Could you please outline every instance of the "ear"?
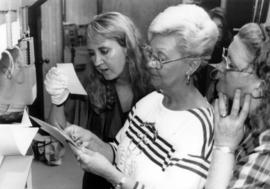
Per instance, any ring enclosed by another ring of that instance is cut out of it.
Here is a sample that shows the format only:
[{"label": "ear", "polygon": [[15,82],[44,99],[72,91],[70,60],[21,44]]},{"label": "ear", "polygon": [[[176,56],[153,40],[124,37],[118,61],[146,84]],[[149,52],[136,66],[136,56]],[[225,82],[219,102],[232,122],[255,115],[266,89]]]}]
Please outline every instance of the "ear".
[{"label": "ear", "polygon": [[191,75],[196,72],[196,70],[200,67],[201,63],[201,61],[199,60],[194,60],[190,62],[189,65],[188,72],[186,72],[190,75]]}]

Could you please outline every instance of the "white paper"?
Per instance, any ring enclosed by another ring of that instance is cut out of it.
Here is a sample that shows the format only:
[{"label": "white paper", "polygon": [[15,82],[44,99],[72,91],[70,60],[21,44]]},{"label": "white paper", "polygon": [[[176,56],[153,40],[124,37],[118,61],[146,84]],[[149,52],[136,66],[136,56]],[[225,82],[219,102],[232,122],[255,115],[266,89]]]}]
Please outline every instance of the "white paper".
[{"label": "white paper", "polygon": [[36,134],[38,130],[38,128],[33,128],[29,126],[33,126],[32,125],[30,121],[29,116],[26,110],[24,110],[23,118],[21,123],[7,124],[0,124],[0,156],[3,155],[25,155],[28,149],[32,142],[32,141]]},{"label": "white paper", "polygon": [[21,124],[26,127],[28,127],[32,126],[32,124],[29,118],[29,116],[26,109],[24,109],[24,114],[23,115]]},{"label": "white paper", "polygon": [[30,145],[38,130],[38,128],[29,128],[18,126],[1,126],[0,129],[0,155],[25,155]]},{"label": "white paper", "polygon": [[68,89],[70,92],[70,93],[74,94],[87,95],[87,94],[84,88],[78,78],[73,65],[72,63],[59,63],[58,62],[57,67],[60,68],[63,73],[67,76],[68,80]]}]

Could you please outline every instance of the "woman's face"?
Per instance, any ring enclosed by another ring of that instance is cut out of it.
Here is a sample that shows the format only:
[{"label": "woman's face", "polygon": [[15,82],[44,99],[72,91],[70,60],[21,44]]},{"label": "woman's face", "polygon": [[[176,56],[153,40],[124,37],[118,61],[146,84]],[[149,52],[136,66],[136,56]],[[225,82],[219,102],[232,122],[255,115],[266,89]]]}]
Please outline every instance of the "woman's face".
[{"label": "woman's face", "polygon": [[251,102],[250,111],[252,111],[260,105],[261,99],[260,100],[261,92],[260,85],[261,81],[257,78],[255,72],[254,74],[253,69],[250,65],[254,58],[254,56],[250,53],[246,47],[236,34],[233,40],[228,49],[227,64],[227,69],[224,74],[220,79],[217,85],[217,90],[227,95],[229,99],[233,99],[235,90],[237,89],[241,89],[242,95],[241,101],[243,102],[244,94],[251,94],[252,98]]},{"label": "woman's face", "polygon": [[[148,65],[152,74],[152,76],[151,80],[156,89],[161,89],[166,90],[166,88],[170,88],[182,82],[184,82],[185,74],[188,66],[189,65],[180,60],[171,62],[166,64],[162,64],[162,62],[166,62],[165,61],[178,59],[182,57],[176,45],[177,45],[177,41],[175,37],[173,35],[169,36],[156,35],[151,41],[150,43],[151,49],[151,55],[150,60],[148,63]],[[156,67],[151,66],[151,60],[154,61],[160,61],[161,63],[161,67],[160,69],[154,68]]]},{"label": "woman's face", "polygon": [[95,67],[99,73],[101,73],[106,80],[112,80],[117,78],[122,74],[126,64],[126,48],[123,47],[119,45],[119,44],[116,40],[112,39],[108,39],[100,35],[95,35],[90,41],[88,44],[88,49],[90,57]]}]

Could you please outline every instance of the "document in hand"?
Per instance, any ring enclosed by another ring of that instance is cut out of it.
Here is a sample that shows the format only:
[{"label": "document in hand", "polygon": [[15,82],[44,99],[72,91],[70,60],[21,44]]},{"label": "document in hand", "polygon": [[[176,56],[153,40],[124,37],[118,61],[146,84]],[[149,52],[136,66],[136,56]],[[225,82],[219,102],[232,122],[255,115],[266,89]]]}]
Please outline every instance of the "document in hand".
[{"label": "document in hand", "polygon": [[63,129],[58,126],[58,127],[52,125],[37,118],[32,116],[29,117],[41,126],[40,129],[44,130],[46,132],[52,136],[56,139],[63,144],[67,143],[71,144],[75,147],[79,149],[80,147],[65,133]]},{"label": "document in hand", "polygon": [[72,63],[59,63],[58,62],[57,67],[60,68],[63,73],[67,76],[68,80],[68,89],[72,94],[87,95],[87,94],[84,88],[78,78],[75,71],[74,67]]},{"label": "document in hand", "polygon": [[7,124],[0,124],[0,156],[11,155],[25,155],[28,149],[32,142],[32,141],[36,134],[38,130],[38,128],[33,128],[31,122],[30,122],[28,113],[27,113],[25,109],[23,116],[22,121],[21,123]]}]

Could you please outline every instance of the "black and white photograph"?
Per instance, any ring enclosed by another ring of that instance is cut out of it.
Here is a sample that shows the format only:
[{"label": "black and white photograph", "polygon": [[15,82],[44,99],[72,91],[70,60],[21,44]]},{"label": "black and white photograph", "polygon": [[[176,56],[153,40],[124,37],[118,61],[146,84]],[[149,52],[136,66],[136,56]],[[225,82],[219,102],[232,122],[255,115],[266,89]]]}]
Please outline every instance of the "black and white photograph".
[{"label": "black and white photograph", "polygon": [[270,0],[0,0],[0,189],[270,189]]}]

